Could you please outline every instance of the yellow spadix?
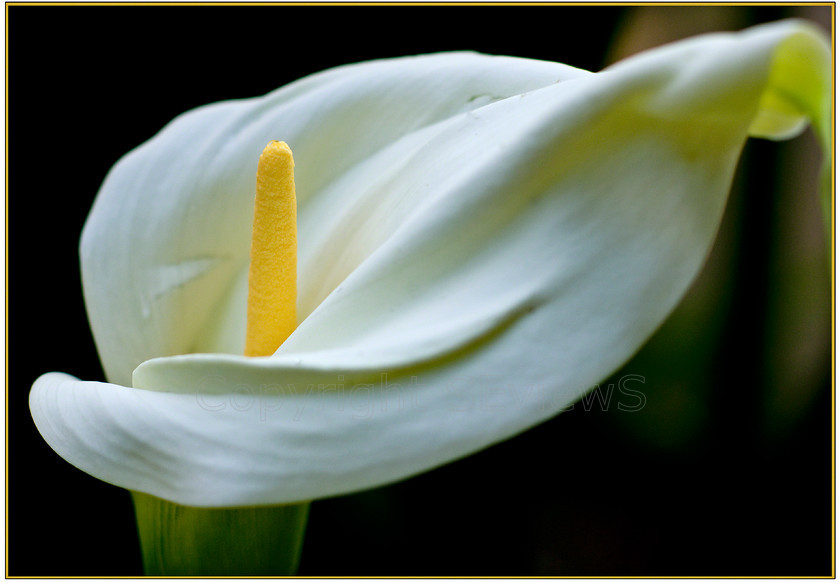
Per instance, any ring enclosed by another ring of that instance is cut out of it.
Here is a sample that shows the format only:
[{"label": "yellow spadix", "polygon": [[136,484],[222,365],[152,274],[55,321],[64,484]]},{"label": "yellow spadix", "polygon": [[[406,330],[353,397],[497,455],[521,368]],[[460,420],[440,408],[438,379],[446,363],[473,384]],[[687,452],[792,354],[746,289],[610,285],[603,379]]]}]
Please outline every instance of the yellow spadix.
[{"label": "yellow spadix", "polygon": [[285,142],[271,141],[264,149],[259,159],[256,183],[256,193],[250,259],[245,356],[264,356],[272,354],[296,328],[297,246],[296,203],[294,177],[294,163],[291,150]]}]

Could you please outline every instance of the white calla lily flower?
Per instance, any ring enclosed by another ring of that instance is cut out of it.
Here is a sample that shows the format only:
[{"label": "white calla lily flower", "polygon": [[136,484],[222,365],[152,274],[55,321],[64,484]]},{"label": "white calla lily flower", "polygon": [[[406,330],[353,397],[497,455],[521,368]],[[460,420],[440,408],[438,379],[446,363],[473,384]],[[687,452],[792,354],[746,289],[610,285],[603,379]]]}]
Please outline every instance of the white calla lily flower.
[{"label": "white calla lily flower", "polygon": [[[487,447],[557,414],[633,355],[675,307],[702,266],[717,230],[741,149],[748,135],[785,139],[802,130],[808,117],[825,143],[830,143],[830,51],[823,37],[807,24],[791,21],[684,41],[636,56],[596,74],[554,63],[467,53],[437,54],[344,66],[304,79],[260,98],[214,104],[184,114],[119,162],[103,184],[83,233],[81,251],[85,298],[95,338],[109,383],[87,382],[56,372],[38,378],[29,397],[32,414],[43,437],[64,459],[101,480],[186,505],[217,507],[288,503],[351,492],[402,479]],[[247,279],[256,161],[264,145],[280,138],[294,149],[298,205],[298,327],[271,357],[244,358]]]}]

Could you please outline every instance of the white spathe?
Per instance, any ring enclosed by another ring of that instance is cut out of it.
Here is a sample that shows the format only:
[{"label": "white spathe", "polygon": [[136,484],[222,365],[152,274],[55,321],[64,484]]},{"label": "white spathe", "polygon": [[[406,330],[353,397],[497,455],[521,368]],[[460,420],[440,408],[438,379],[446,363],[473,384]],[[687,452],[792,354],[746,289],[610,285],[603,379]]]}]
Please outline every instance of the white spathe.
[{"label": "white spathe", "polygon": [[[259,98],[210,105],[184,114],[119,162],[108,175],[87,221],[81,244],[84,290],[93,332],[110,385],[51,372],[37,380],[29,398],[34,421],[49,444],[73,465],[107,482],[191,506],[228,506],[285,503],[345,493],[405,478],[501,441],[558,413],[629,358],[672,311],[698,272],[714,239],[741,148],[749,133],[772,138],[790,137],[810,118],[825,144],[830,142],[831,51],[821,34],[803,22],[787,21],[736,33],[699,37],[636,56],[596,74],[553,63],[467,53],[442,54],[369,62],[323,72]],[[273,357],[243,358],[247,266],[257,158],[272,138],[287,141],[295,153],[299,216],[299,326]]]}]

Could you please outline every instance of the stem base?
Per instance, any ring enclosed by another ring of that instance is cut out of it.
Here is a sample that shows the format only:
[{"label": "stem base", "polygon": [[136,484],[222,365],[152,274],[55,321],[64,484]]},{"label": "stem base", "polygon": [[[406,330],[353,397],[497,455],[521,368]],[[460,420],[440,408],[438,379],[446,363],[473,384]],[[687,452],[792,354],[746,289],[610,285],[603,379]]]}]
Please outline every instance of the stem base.
[{"label": "stem base", "polygon": [[142,493],[132,491],[146,575],[163,576],[275,576],[295,574],[299,562],[309,509],[309,503],[279,506],[234,508],[200,508],[183,506]]}]

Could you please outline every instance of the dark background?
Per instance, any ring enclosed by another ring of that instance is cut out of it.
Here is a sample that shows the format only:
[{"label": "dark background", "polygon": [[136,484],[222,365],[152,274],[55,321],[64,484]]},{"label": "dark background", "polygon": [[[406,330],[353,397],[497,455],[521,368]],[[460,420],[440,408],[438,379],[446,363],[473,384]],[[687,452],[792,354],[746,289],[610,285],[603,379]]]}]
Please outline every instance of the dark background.
[{"label": "dark background", "polygon": [[[815,191],[814,138],[809,134],[791,143],[749,142],[718,242],[708,265],[682,306],[634,360],[602,384],[601,396],[626,373],[643,376],[646,405],[636,413],[618,411],[616,392],[609,402],[591,400],[514,439],[466,459],[393,486],[313,504],[300,573],[304,575],[684,575],[829,575],[833,574],[831,327],[829,265]],[[77,240],[94,196],[110,165],[181,112],[215,100],[259,95],[313,71],[370,58],[460,49],[555,60],[594,70],[626,53],[708,29],[733,29],[795,15],[815,19],[828,29],[834,15],[829,7],[572,7],[568,6],[326,7],[44,7],[7,5],[7,346],[7,574],[14,576],[130,576],[142,573],[130,496],[69,466],[40,439],[27,409],[28,388],[41,373],[57,370],[91,380],[104,380],[86,320],[78,271]]]}]

